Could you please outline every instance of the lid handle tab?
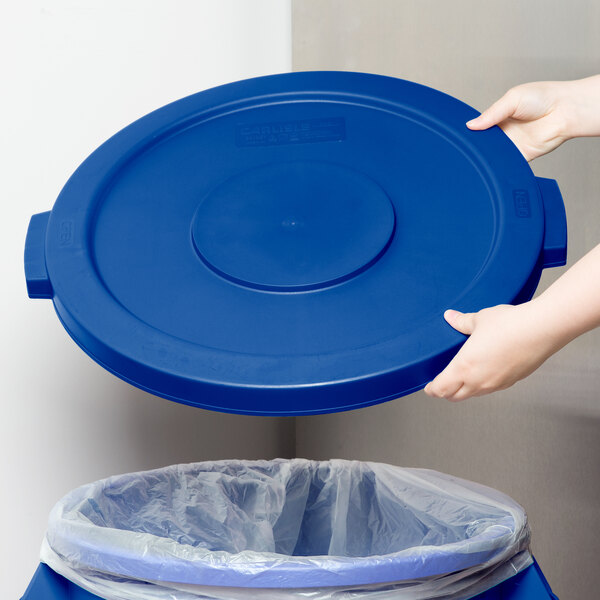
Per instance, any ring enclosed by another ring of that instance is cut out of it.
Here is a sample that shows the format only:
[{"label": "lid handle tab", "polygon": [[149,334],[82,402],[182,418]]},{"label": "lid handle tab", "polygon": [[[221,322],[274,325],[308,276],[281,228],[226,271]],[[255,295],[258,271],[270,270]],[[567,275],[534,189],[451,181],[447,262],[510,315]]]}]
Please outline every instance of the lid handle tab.
[{"label": "lid handle tab", "polygon": [[45,256],[45,248],[46,230],[50,213],[50,211],[36,214],[31,217],[27,232],[24,252],[25,274],[28,294],[30,298],[38,298],[51,299],[53,296],[53,289],[47,272]]},{"label": "lid handle tab", "polygon": [[565,207],[560,190],[556,181],[552,179],[537,177],[536,178],[543,202],[545,219],[545,227],[543,251],[543,268],[562,266],[566,264],[567,252],[567,227]]}]

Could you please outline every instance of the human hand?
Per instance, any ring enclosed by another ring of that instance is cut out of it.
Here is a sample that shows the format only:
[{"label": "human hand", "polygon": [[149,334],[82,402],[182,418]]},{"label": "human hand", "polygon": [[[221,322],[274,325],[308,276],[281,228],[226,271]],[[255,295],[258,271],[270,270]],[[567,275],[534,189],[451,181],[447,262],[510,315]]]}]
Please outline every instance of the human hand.
[{"label": "human hand", "polygon": [[458,401],[474,396],[479,396],[507,388],[530,374],[565,343],[548,328],[544,311],[532,301],[518,306],[500,305],[485,309],[475,313],[462,313],[450,310],[444,314],[446,321],[455,329],[470,336],[446,369],[423,389],[429,396]]},{"label": "human hand", "polygon": [[467,126],[473,130],[482,130],[497,124],[514,143],[528,161],[532,160],[553,150],[565,141],[574,137],[600,135],[600,75],[580,80],[559,82],[536,82],[519,85],[511,89],[478,117],[468,122]]}]

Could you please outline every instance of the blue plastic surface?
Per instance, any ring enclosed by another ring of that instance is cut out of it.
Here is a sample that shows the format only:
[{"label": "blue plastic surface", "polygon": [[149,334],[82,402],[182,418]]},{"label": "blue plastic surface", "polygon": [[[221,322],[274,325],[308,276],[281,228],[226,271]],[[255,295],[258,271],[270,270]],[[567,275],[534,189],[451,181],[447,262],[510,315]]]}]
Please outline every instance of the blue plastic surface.
[{"label": "blue plastic surface", "polygon": [[[513,577],[485,592],[474,597],[474,600],[558,600],[551,590],[538,565],[534,561],[534,564]],[[98,600],[97,596],[90,593],[62,577],[44,564],[40,564],[27,590],[21,600]]]},{"label": "blue plastic surface", "polygon": [[25,250],[26,279],[28,295],[32,298],[41,298],[50,299],[53,295],[52,287],[47,272],[45,260],[45,234],[50,212],[45,212],[33,216],[30,221],[27,234],[27,238]]},{"label": "blue plastic surface", "polygon": [[308,72],[264,77],[226,85],[185,98],[140,119],[107,141],[79,167],[64,187],[50,214],[33,217],[26,241],[26,277],[31,297],[52,297],[59,318],[74,340],[97,362],[126,381],[162,397],[213,410],[264,415],[301,415],[347,410],[395,398],[419,389],[445,367],[466,339],[443,322],[445,308],[473,311],[492,305],[525,301],[534,293],[543,267],[565,264],[566,228],[563,203],[554,181],[537,179],[520,153],[499,128],[473,133],[464,124],[478,113],[472,108],[440,92],[406,81],[367,74]]}]

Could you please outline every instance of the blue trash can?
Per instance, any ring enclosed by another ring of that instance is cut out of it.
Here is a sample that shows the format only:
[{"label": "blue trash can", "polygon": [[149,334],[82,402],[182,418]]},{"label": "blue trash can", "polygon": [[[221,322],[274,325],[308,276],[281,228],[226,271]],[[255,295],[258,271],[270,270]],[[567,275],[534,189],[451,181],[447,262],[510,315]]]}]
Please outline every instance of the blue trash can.
[{"label": "blue trash can", "polygon": [[414,599],[520,598],[525,589],[530,598],[552,598],[550,590],[528,551],[529,531],[524,510],[507,496],[484,486],[428,470],[401,468],[377,463],[339,460],[319,461],[277,459],[273,461],[222,461],[182,465],[114,477],[75,489],[53,508],[42,550],[43,562],[23,599],[49,600],[69,589],[74,597],[116,600],[195,598],[222,600],[314,598],[324,600],[350,595],[354,598]]}]

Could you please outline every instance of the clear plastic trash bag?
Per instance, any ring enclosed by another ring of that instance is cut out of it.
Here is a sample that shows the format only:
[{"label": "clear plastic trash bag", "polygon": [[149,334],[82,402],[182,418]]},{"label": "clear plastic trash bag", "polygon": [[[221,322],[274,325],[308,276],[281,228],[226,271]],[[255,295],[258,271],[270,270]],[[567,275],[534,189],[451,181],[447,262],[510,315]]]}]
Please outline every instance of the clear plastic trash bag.
[{"label": "clear plastic trash bag", "polygon": [[532,564],[528,550],[529,530],[524,510],[508,497],[492,489],[430,470],[401,468],[379,463],[338,460],[320,461],[278,459],[271,461],[230,460],[182,465],[113,477],[75,489],[58,503],[51,512],[47,534],[42,547],[41,560],[74,583],[107,600],[262,600],[302,598],[317,600],[349,599],[390,600],[442,598],[448,600],[466,600],[492,587]]}]

